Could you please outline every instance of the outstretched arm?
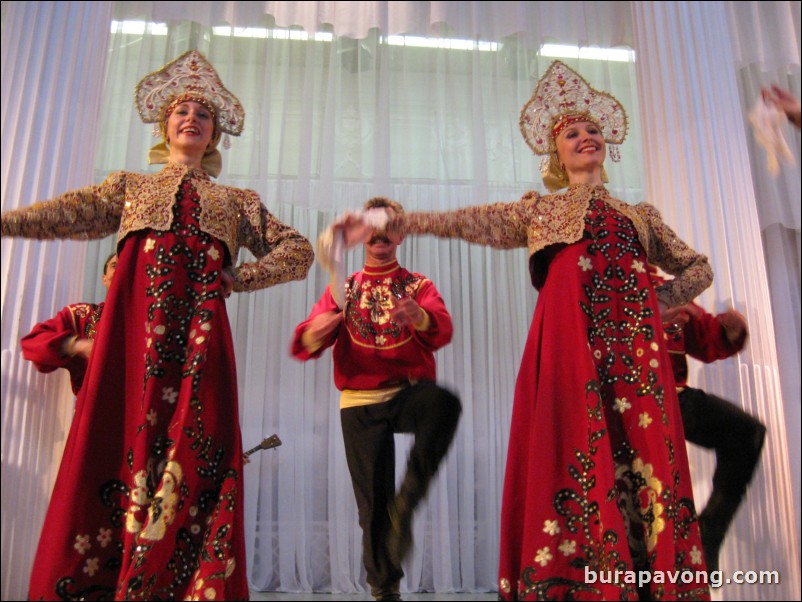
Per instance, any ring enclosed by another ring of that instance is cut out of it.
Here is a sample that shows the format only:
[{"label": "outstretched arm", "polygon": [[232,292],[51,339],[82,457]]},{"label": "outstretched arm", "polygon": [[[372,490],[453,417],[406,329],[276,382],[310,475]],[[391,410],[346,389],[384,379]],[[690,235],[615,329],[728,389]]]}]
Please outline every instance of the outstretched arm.
[{"label": "outstretched arm", "polygon": [[[434,212],[408,212],[397,214],[384,208],[344,214],[333,224],[333,228],[343,233],[346,248],[361,242],[374,228],[394,231],[404,235],[430,234],[442,238],[458,238],[470,243],[479,244],[501,249],[527,247],[527,227],[532,219],[533,208],[539,198],[538,193],[530,192],[517,202],[478,205],[450,211]],[[378,217],[383,217],[379,226],[376,222]],[[389,217],[389,223],[384,222]]]},{"label": "outstretched arm", "polygon": [[2,213],[2,236],[20,237],[42,239],[100,239],[118,230],[124,205],[125,187],[125,175],[122,171],[110,175],[102,184],[83,188],[63,194],[51,200],[38,202],[26,207]]},{"label": "outstretched arm", "polygon": [[396,217],[391,224],[405,235],[422,234],[430,234],[443,238],[458,238],[470,243],[479,244],[501,249],[527,247],[527,228],[532,218],[530,214],[538,198],[537,193],[528,193],[523,199],[514,202],[480,205],[444,212],[409,212]]}]

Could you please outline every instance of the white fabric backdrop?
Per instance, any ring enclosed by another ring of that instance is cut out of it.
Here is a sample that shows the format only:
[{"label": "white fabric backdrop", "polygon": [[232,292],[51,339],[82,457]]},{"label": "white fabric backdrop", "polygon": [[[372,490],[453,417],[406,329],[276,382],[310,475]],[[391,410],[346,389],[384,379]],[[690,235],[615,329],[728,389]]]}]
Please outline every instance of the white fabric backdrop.
[{"label": "white fabric backdrop", "polygon": [[[7,210],[81,186],[92,180],[101,101],[112,10],[111,3],[20,2],[2,4],[2,66],[1,117],[2,210]],[[44,379],[29,362],[22,361],[18,340],[38,321],[53,316],[62,306],[80,300],[87,246],[78,242],[41,242],[2,239],[2,548],[2,600],[25,600],[32,560],[72,416],[73,401],[66,372]]]},{"label": "white fabric backdrop", "polygon": [[[747,139],[754,138],[746,126],[739,98],[736,70],[731,67],[732,37],[727,19],[727,8],[723,3],[665,2],[633,4],[634,25],[643,123],[656,129],[643,137],[660,141],[643,146],[648,195],[663,211],[666,220],[707,250],[716,276],[713,285],[699,297],[702,305],[719,312],[731,305],[745,315],[751,331],[751,341],[740,355],[691,372],[690,383],[733,401],[766,423],[768,433],[763,455],[743,509],[739,513],[721,553],[721,566],[725,572],[748,568],[777,570],[789,582],[799,584],[799,539],[793,519],[794,511],[791,497],[787,495],[789,469],[788,446],[777,359],[772,328],[771,307],[755,192],[750,171]],[[709,479],[699,479],[713,463],[712,453],[690,447],[695,498],[700,507],[711,491]],[[729,600],[749,600],[772,591],[731,585],[716,593]],[[787,518],[787,530],[765,520],[766,515]],[[671,169],[666,169],[666,156],[671,157]],[[676,44],[666,45],[664,39],[672,39]],[[660,30],[662,37],[649,34]]]},{"label": "white fabric backdrop", "polygon": [[[797,167],[784,167],[776,178],[770,175],[766,167],[766,152],[756,142],[753,136],[747,137],[759,221],[765,253],[782,388],[786,418],[791,474],[797,476],[792,481],[796,528],[800,530],[800,476],[802,470],[799,426],[802,422],[802,412],[800,372],[800,336],[802,332],[801,308],[802,270],[800,239],[802,231],[802,191],[800,187],[800,131],[788,125],[786,133]],[[775,82],[789,90],[798,98],[802,98],[800,70],[800,15],[802,4],[794,2],[734,2],[728,4],[728,15],[732,28],[740,101],[744,112],[752,109],[761,88]]]},{"label": "white fabric backdrop", "polygon": [[[396,197],[409,209],[458,207],[486,201],[512,200],[531,187],[541,190],[536,161],[517,132],[518,112],[551,59],[535,55],[542,41],[635,48],[661,72],[658,44],[681,55],[683,45],[705,38],[701,31],[679,43],[675,24],[636,4],[635,37],[629,3],[451,2],[191,2],[66,3],[93,18],[97,27],[95,59],[109,62],[104,86],[102,63],[72,71],[82,47],[53,43],[64,38],[36,24],[67,21],[53,3],[3,3],[3,210],[87,183],[117,169],[146,170],[145,155],[153,140],[131,106],[135,81],[191,47],[203,51],[246,107],[246,131],[224,155],[223,183],[257,189],[269,209],[313,240],[337,212],[357,207],[375,193]],[[363,591],[359,528],[344,456],[329,354],[305,365],[288,358],[289,335],[322,291],[326,277],[315,265],[308,280],[230,299],[229,308],[236,344],[244,444],[249,447],[274,431],[286,442],[279,449],[257,455],[245,471],[249,572],[254,588],[296,591]],[[499,507],[513,385],[536,294],[528,283],[525,252],[499,252],[451,241],[408,239],[401,247],[402,263],[433,278],[455,316],[456,338],[438,357],[441,381],[460,392],[465,409],[455,445],[416,523],[416,546],[403,587],[443,592],[495,590]],[[3,599],[23,598],[31,560],[73,404],[64,378],[38,375],[18,357],[18,337],[80,295],[82,274],[66,267],[88,262],[82,301],[102,298],[98,267],[114,243],[108,239],[91,244],[3,241]],[[722,86],[707,65],[695,79],[670,70],[667,82],[650,80],[636,64],[568,60],[598,87],[613,91],[629,109],[632,132],[624,146],[622,165],[609,167],[613,192],[633,203],[655,188],[652,168],[683,193],[654,199],[684,238],[714,258],[718,287],[703,299],[707,308],[721,310],[726,299],[746,299],[753,328],[751,350],[716,367],[694,370],[698,384],[734,400],[750,400],[748,379],[726,377],[765,368],[776,382],[777,363],[771,328],[754,328],[764,314],[766,276],[721,251],[731,238],[719,203],[721,188],[698,190],[704,181],[683,160],[684,146],[649,146],[669,133],[677,122],[655,119],[641,143],[639,103],[654,111],[667,87]],[[719,591],[727,598],[790,599],[799,598],[797,524],[790,515],[785,537],[774,537],[772,525],[751,506],[777,517],[791,505],[787,452],[781,440],[773,436],[745,511],[725,548],[724,569],[766,568],[766,558],[797,559],[781,586]],[[29,118],[11,90],[34,89],[38,98],[58,81],[56,73],[76,87],[68,108],[100,100],[99,108],[62,115],[44,108]],[[379,32],[448,36],[499,43],[495,50],[402,48],[386,44]],[[279,25],[301,25],[307,32],[338,33],[328,42],[224,35],[210,27],[228,24],[266,29]],[[170,25],[144,34],[114,33],[107,44],[109,10],[117,20],[145,19]],[[748,408],[781,433],[784,411],[779,394]],[[695,488],[702,501],[713,468],[710,457],[695,454]],[[53,165],[74,178],[36,189]],[[96,160],[94,173],[66,168],[77,155]],[[682,100],[700,116],[710,111],[703,94]],[[63,58],[50,72],[36,67],[36,53]],[[8,136],[27,120],[44,126],[29,137]],[[710,152],[708,169],[718,170],[733,157]],[[747,218],[755,211],[753,193],[737,196]],[[744,279],[758,284],[759,294],[743,297]],[[744,132],[726,141],[743,154]],[[95,147],[92,116],[99,114],[101,135]],[[768,556],[755,544],[757,535],[770,540]],[[799,36],[785,45],[796,52],[797,92]],[[693,221],[699,199],[705,199],[702,219]],[[90,121],[69,131],[79,113]],[[653,148],[668,149],[658,160],[648,156]],[[723,86],[734,77],[725,61]],[[350,268],[361,266],[361,253],[353,254]],[[722,143],[700,139],[702,149]],[[27,46],[31,30],[42,36]],[[743,114],[729,114],[742,128]],[[33,148],[42,157],[26,159]],[[18,299],[36,290],[34,300]]]}]

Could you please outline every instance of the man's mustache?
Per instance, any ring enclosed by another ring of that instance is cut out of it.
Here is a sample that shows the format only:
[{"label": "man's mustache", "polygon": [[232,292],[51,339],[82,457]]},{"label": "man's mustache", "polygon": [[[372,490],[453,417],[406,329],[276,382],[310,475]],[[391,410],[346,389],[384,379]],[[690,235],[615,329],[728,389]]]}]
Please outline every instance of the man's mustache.
[{"label": "man's mustache", "polygon": [[390,244],[390,242],[389,238],[383,235],[374,235],[369,239],[368,244],[374,244],[378,242],[381,242],[385,244]]}]

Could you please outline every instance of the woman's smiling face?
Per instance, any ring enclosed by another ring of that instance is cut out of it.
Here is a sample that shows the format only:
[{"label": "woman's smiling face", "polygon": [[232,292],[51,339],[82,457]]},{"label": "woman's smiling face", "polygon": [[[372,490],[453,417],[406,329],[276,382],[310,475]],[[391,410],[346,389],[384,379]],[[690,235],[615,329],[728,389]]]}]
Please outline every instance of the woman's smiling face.
[{"label": "woman's smiling face", "polygon": [[193,101],[186,101],[177,105],[170,114],[167,120],[167,138],[170,146],[191,154],[204,153],[212,138],[214,131],[214,116],[205,106]]},{"label": "woman's smiling face", "polygon": [[570,124],[560,131],[556,138],[557,153],[570,182],[572,174],[589,171],[600,170],[606,157],[606,146],[601,132],[597,125],[590,121],[581,121]]}]

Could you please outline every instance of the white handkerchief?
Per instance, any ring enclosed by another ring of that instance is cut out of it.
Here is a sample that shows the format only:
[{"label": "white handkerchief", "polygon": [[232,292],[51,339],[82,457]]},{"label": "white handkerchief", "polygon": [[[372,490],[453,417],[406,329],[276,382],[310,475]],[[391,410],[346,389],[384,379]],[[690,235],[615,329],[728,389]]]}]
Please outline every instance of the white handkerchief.
[{"label": "white handkerchief", "polygon": [[[322,266],[330,275],[331,292],[335,302],[342,309],[344,305],[346,279],[344,261],[345,250],[362,242],[367,235],[374,230],[384,230],[389,222],[388,212],[383,208],[373,208],[363,211],[347,212],[339,217],[318,237],[317,246],[317,257]],[[350,219],[352,223],[347,236],[344,228],[340,226]]]},{"label": "white handkerchief", "polygon": [[748,115],[757,142],[764,147],[767,153],[767,168],[770,174],[774,176],[778,175],[780,170],[780,160],[790,165],[795,165],[795,160],[786,140],[784,129],[787,119],[785,113],[773,104],[766,103],[761,95]]}]

